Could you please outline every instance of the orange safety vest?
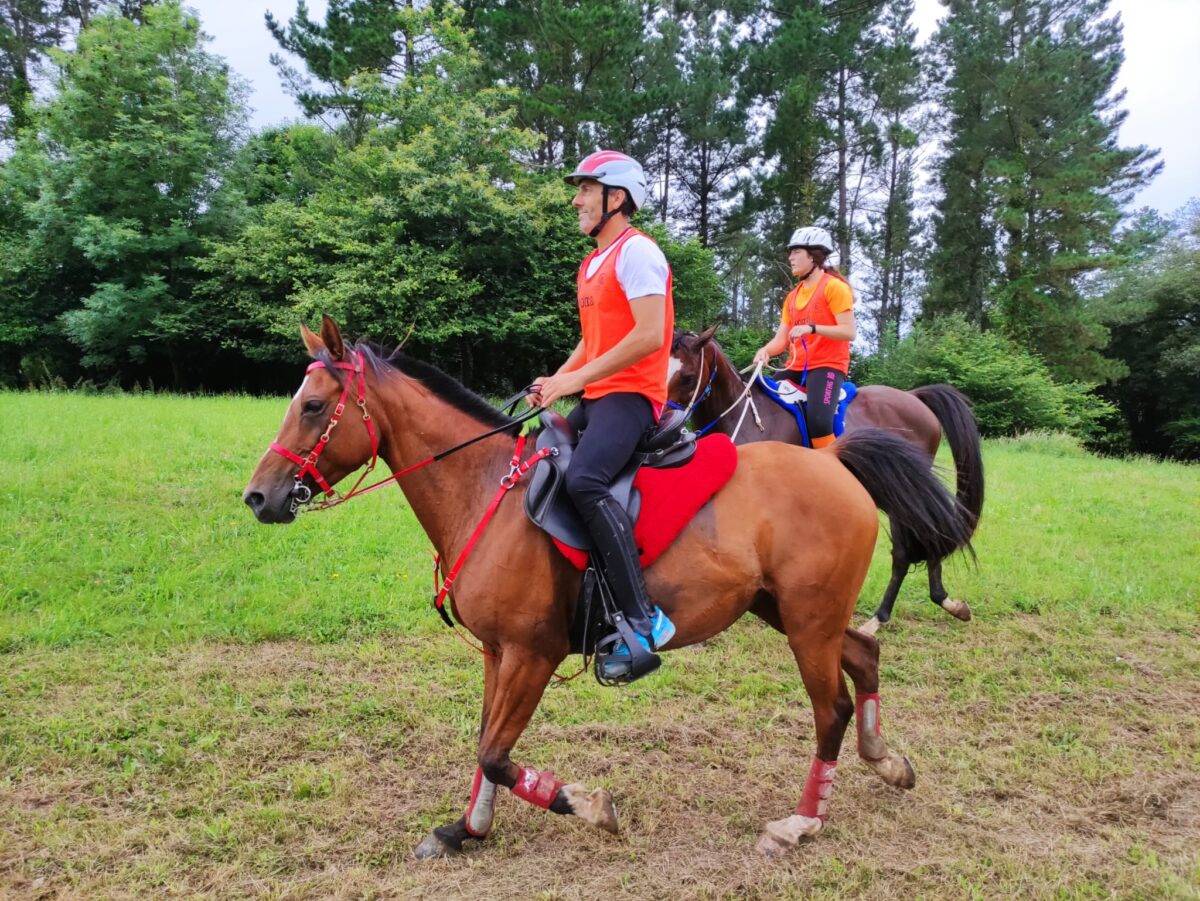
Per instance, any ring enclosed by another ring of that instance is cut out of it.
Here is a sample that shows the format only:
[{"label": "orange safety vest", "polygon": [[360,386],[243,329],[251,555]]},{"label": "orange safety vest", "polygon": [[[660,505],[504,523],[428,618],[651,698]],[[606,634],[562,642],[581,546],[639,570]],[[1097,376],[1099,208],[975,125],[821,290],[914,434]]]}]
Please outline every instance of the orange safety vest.
[{"label": "orange safety vest", "polygon": [[[629,227],[615,242],[610,252],[591,277],[587,276],[588,264],[599,251],[593,251],[582,263],[577,278],[577,298],[586,362],[590,362],[608,351],[630,332],[635,323],[629,301],[617,278],[616,265],[624,244],[631,237],[643,233]],[[595,399],[611,393],[624,392],[641,394],[649,399],[657,413],[666,401],[671,339],[674,330],[672,278],[669,269],[666,290],[666,311],[662,344],[648,355],[620,371],[586,386],[583,398]]]},{"label": "orange safety vest", "polygon": [[[832,368],[844,374],[848,373],[850,354],[850,342],[828,338],[817,334],[808,334],[799,339],[790,339],[790,355],[785,369],[799,371],[806,366],[809,370],[821,367]],[[812,323],[819,325],[837,325],[837,320],[825,296],[825,288],[830,278],[837,277],[826,271],[822,276],[807,303],[801,306],[799,297],[803,284],[798,285],[788,294],[784,304],[784,313],[790,327]]]}]

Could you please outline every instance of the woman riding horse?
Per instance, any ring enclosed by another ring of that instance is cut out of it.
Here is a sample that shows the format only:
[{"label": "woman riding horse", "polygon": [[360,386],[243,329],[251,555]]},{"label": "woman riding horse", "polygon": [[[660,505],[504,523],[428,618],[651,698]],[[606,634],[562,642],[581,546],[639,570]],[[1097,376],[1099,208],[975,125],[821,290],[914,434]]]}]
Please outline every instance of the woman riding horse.
[{"label": "woman riding horse", "polygon": [[[882,384],[861,387],[846,410],[843,438],[865,429],[885,429],[910,443],[932,464],[944,432],[955,462],[958,500],[965,527],[972,535],[977,525],[984,501],[984,476],[979,430],[968,400],[950,385],[929,385],[905,392]],[[793,414],[768,398],[765,387],[757,380],[748,387],[714,338],[716,326],[697,334],[677,329],[673,338],[669,400],[678,405],[687,406],[698,429],[731,435],[738,446],[770,440],[802,445],[802,435]],[[942,558],[928,556],[911,541],[902,524],[891,522],[892,576],[874,616],[860,629],[871,634],[890,619],[897,594],[911,565],[926,562],[931,601],[962,621],[970,620],[971,612],[967,602],[950,597],[942,583]],[[747,422],[744,407],[751,402],[758,422]]]},{"label": "woman riding horse", "polygon": [[[504,493],[523,493],[521,427],[438,370],[399,354],[385,360],[363,344],[347,348],[334,321],[325,317],[320,336],[301,328],[313,365],[292,399],[277,438],[257,465],[243,499],[262,523],[291,523],[300,504],[376,458],[385,461],[443,561],[457,560],[469,545],[473,554],[455,575],[450,601],[454,616],[483,646],[484,699],[475,777],[466,814],[454,823],[437,828],[416,850],[420,858],[461,851],[464,840],[490,834],[498,785],[536,806],[617,831],[612,795],[513,762],[509,756],[571,644],[569,634],[582,576],[525,515],[521,503],[498,504]],[[955,500],[931,474],[924,456],[887,433],[863,431],[824,451],[761,445],[743,447],[732,477],[646,572],[649,589],[678,629],[668,650],[716,636],[749,610],[786,635],[813,706],[817,748],[795,814],[768,824],[758,846],[765,854],[778,854],[822,829],[843,734],[852,716],[857,718],[858,754],[887,784],[911,788],[916,778],[907,760],[889,748],[879,728],[878,642],[846,628],[869,566],[878,530],[877,504],[933,557],[970,546]],[[818,539],[797,546],[795,533],[832,510]],[[857,694],[851,698],[840,669],[850,674]],[[780,483],[781,466],[797,477]],[[492,517],[486,530],[478,526],[485,514]]]},{"label": "woman riding horse", "polygon": [[765,364],[772,357],[790,349],[783,377],[807,390],[808,400],[805,409],[808,443],[814,448],[822,448],[834,442],[834,420],[842,385],[848,373],[851,343],[856,336],[852,288],[827,260],[833,252],[833,237],[823,228],[808,226],[794,230],[788,244],[788,258],[792,273],[800,280],[784,300],[780,325],[772,339],[755,353],[753,362]]}]

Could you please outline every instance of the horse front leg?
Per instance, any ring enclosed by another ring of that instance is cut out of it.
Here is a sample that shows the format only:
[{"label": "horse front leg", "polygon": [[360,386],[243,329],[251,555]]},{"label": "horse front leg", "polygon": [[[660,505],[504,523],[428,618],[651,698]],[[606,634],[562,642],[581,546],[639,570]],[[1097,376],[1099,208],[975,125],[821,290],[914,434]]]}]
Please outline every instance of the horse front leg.
[{"label": "horse front leg", "polygon": [[462,851],[462,843],[468,838],[485,838],[492,829],[496,788],[506,787],[519,798],[554,813],[575,815],[612,833],[618,830],[616,812],[610,792],[603,789],[591,790],[580,784],[564,784],[552,773],[515,765],[510,758],[511,751],[530,720],[556,667],[565,656],[565,652],[550,659],[525,647],[507,646],[501,649],[492,680],[485,675],[485,713],[478,752],[479,767],[476,773],[468,810],[460,820],[447,826],[436,828],[415,850],[419,859],[444,856]]},{"label": "horse front leg", "polygon": [[891,749],[883,735],[881,723],[881,704],[879,692],[879,641],[850,628],[843,638],[841,664],[855,686],[855,718],[857,729],[857,747],[860,758],[886,783],[897,788],[910,789],[915,785],[916,775],[909,759]]}]

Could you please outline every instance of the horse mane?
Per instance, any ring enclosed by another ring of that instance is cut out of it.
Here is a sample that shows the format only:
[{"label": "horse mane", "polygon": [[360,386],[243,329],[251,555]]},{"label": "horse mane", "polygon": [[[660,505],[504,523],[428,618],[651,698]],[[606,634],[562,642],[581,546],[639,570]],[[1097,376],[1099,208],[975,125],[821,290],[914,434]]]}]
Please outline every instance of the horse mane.
[{"label": "horse mane", "polygon": [[[363,354],[364,360],[376,372],[389,369],[419,381],[445,402],[491,429],[511,425],[514,437],[522,424],[497,410],[483,398],[435,366],[410,357],[399,348],[389,352],[367,341],[359,341],[350,349]],[[336,375],[342,375],[340,370],[330,369]]]}]

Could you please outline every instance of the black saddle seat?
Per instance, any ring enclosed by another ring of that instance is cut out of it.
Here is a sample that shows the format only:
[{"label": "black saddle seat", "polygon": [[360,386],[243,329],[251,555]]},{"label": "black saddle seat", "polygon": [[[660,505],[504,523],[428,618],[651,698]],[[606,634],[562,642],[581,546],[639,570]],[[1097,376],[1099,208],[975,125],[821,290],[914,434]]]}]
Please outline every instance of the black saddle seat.
[{"label": "black saddle seat", "polygon": [[[589,531],[562,487],[579,434],[562,415],[552,411],[545,411],[538,417],[543,427],[537,439],[536,449],[553,448],[552,454],[539,462],[531,474],[525,496],[525,509],[532,522],[568,546],[589,550],[593,547]],[[686,417],[683,410],[672,410],[660,423],[658,428],[640,442],[634,456],[613,482],[610,490],[614,498],[627,512],[632,522],[636,522],[640,509],[640,497],[633,484],[637,471],[644,466],[667,468],[685,464],[695,454],[695,436],[685,430]]]}]

